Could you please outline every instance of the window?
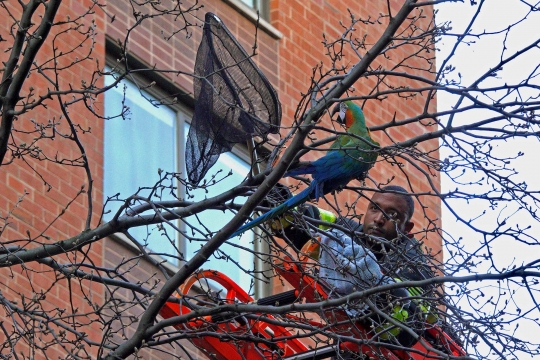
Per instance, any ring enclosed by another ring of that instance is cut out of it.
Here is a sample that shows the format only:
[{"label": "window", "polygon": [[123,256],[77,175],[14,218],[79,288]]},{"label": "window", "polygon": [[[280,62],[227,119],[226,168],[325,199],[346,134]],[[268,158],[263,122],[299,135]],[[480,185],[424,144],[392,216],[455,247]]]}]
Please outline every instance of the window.
[{"label": "window", "polygon": [[[149,196],[150,190],[160,178],[159,171],[185,173],[183,151],[189,127],[187,113],[164,106],[156,107],[146,99],[155,99],[148,93],[143,93],[131,82],[125,81],[105,94],[105,117],[113,117],[119,115],[125,105],[129,111],[125,120],[118,117],[105,121],[104,152],[104,200],[111,199],[106,206],[104,220],[110,220],[126,198],[138,192],[140,196]],[[221,247],[223,254],[214,254],[221,258],[212,257],[202,268],[220,270],[228,275],[247,291],[252,288],[251,277],[242,270],[254,270],[254,254],[241,248],[254,249],[254,236],[252,232],[247,232],[240,238],[233,239]],[[180,265],[175,254],[183,253],[187,261],[205,242],[199,234],[194,235],[202,241],[187,241],[166,224],[165,229],[168,237],[157,226],[141,227],[130,230],[130,234],[154,253],[160,255],[176,266]],[[231,153],[223,154],[207,175],[207,180],[219,170],[223,170],[215,178],[222,179],[217,186],[210,187],[208,191],[198,190],[189,193],[195,197],[189,200],[199,200],[216,195],[239,184],[249,172],[249,165],[239,157]],[[206,211],[195,217],[186,218],[186,222],[200,228],[199,221],[211,231],[216,232],[234,216],[230,212],[214,211]],[[175,225],[191,236],[190,226],[179,220]],[[174,198],[170,191],[164,191],[160,197],[152,200],[170,200]],[[184,189],[179,187],[179,197],[184,197]],[[105,82],[110,85],[113,79],[109,77]],[[235,202],[246,201],[237,198]],[[231,169],[232,175],[226,176]]]},{"label": "window", "polygon": [[268,21],[270,16],[269,1],[270,0],[223,0],[229,3],[233,6],[239,8],[241,7],[237,5],[236,6],[235,2],[239,2],[245,5],[246,5],[254,10],[259,12],[261,18]]}]

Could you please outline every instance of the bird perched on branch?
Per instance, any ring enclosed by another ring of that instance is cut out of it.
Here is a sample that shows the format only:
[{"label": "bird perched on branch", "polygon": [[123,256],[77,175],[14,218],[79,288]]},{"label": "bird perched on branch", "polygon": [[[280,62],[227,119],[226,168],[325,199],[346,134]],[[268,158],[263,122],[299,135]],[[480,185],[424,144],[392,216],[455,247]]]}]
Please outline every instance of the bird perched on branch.
[{"label": "bird perched on branch", "polygon": [[353,179],[364,179],[369,171],[373,166],[378,156],[378,150],[379,144],[371,138],[370,132],[366,125],[365,118],[361,108],[352,101],[345,101],[338,104],[332,111],[332,115],[339,111],[338,121],[345,126],[347,134],[340,135],[330,147],[325,156],[315,161],[303,164],[285,173],[284,177],[311,174],[312,178],[311,184],[305,189],[280,205],[239,228],[231,237],[237,236],[256,226],[281,215],[287,211],[311,199],[317,200],[322,196],[346,185]]}]

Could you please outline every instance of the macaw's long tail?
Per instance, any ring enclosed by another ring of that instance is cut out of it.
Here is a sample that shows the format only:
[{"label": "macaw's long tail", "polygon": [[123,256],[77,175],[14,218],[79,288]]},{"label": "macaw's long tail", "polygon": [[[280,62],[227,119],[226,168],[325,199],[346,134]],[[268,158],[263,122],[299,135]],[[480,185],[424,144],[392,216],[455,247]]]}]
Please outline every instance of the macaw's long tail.
[{"label": "macaw's long tail", "polygon": [[244,232],[279,216],[301,204],[309,200],[311,194],[316,187],[316,181],[312,181],[309,187],[305,189],[296,195],[292,197],[283,203],[255,219],[249,222],[241,227],[234,233],[229,237],[232,238],[240,235]]}]

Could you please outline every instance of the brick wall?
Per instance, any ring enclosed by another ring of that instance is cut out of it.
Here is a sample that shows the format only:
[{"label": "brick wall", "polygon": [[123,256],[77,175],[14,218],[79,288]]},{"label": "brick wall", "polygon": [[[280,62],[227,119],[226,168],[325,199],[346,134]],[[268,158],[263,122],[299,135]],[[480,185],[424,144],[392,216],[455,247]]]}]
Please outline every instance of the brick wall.
[{"label": "brick wall", "polygon": [[[338,21],[348,22],[347,7],[354,13],[375,17],[385,10],[387,2],[324,0],[299,1],[295,0],[271,0],[271,25],[284,35],[281,39],[273,33],[259,30],[256,62],[278,91],[283,108],[284,125],[291,124],[298,104],[309,85],[313,67],[324,61],[324,49],[321,43],[323,32],[330,40],[342,32]],[[37,240],[44,243],[74,236],[84,229],[88,202],[85,194],[76,195],[87,181],[81,167],[65,167],[45,161],[36,161],[27,156],[28,164],[18,161],[0,168],[0,183],[4,191],[0,191],[0,210],[3,216],[11,212],[11,218],[1,234],[2,239],[20,239],[15,244],[33,247],[25,239],[43,232],[48,238],[42,237]],[[182,33],[175,34],[169,42],[164,39],[175,31],[178,22],[161,20],[148,21],[130,35],[128,48],[130,53],[151,67],[192,71],[201,33],[200,28],[190,28],[192,35],[188,38]],[[105,35],[114,41],[124,38],[127,32],[135,23],[126,0],[108,0],[106,14],[99,10],[84,20],[88,26],[93,18],[97,32],[93,53],[93,60],[75,65],[60,78],[62,83],[79,84],[84,78],[88,83],[98,61],[101,66],[105,63]],[[79,133],[88,155],[94,180],[93,207],[93,227],[97,224],[102,204],[103,152],[103,123],[96,118],[79,102],[71,109],[71,114],[83,129],[92,128],[91,132]],[[411,100],[391,96],[383,102],[373,100],[367,101],[364,109],[369,126],[374,126],[388,122],[394,118],[401,119],[419,114],[425,100],[420,95]],[[30,264],[25,268],[0,269],[4,295],[17,297],[16,293],[32,293],[50,285],[49,273],[40,274],[43,265]],[[248,18],[224,1],[218,0],[205,0],[197,3],[205,7],[197,12],[200,19],[206,11],[216,12],[249,53],[254,41],[254,25]],[[408,164],[401,168],[381,160],[370,173],[375,182],[384,182],[395,177],[392,183],[409,187],[420,193],[429,189],[427,179],[419,170]],[[92,244],[88,256],[94,264],[108,266],[119,263],[128,250],[112,240]],[[55,98],[46,101],[47,107],[19,119],[20,130],[33,130],[31,119],[45,123],[50,119],[61,121],[56,130],[65,133],[67,128]],[[430,218],[439,226],[440,200],[420,195],[419,199],[425,207],[422,211],[418,205],[414,219],[416,230],[431,229]],[[375,131],[372,136],[383,145],[405,140],[415,135],[430,131],[432,127],[410,124],[397,130]],[[46,156],[77,157],[73,141],[56,136],[55,141],[42,141],[39,145]],[[84,284],[82,288],[90,292],[71,295],[75,306],[88,311],[88,297],[91,292],[92,302],[101,303],[106,296],[100,286]],[[52,304],[62,303],[68,298],[69,281],[61,280],[49,290],[46,301]],[[74,16],[93,2],[72,0],[61,3],[60,19]],[[170,81],[187,92],[193,91],[189,76],[171,74]],[[50,85],[42,76],[33,73],[28,83],[43,94]],[[77,46],[83,39],[73,35],[61,35],[55,44],[62,47]],[[425,241],[428,247],[440,250],[440,238],[420,231],[416,237]],[[386,67],[408,56],[405,48],[399,48],[385,62]],[[372,80],[361,80],[355,86],[357,94],[364,94],[375,85]],[[370,26],[367,41],[372,42],[380,35],[386,23],[384,19],[381,26]],[[438,158],[437,141],[423,143],[420,148],[433,151],[430,156]],[[48,43],[39,61],[43,62],[50,57],[54,44]],[[9,37],[9,25],[3,21],[0,25],[0,34],[5,38]],[[355,202],[347,191],[339,194],[339,201]],[[58,256],[59,261],[90,261],[79,254],[77,259]],[[391,85],[398,86],[415,86],[414,82],[404,80]],[[144,265],[141,276],[146,279],[150,277],[151,269]],[[358,23],[358,36],[363,36],[368,27]],[[93,329],[92,336],[97,342],[100,337],[100,329]],[[86,45],[76,50],[83,58],[88,49]],[[366,201],[359,201],[357,211],[362,214]],[[29,141],[20,132],[16,137],[18,142]],[[395,12],[401,2],[395,0],[391,2]],[[431,177],[435,187],[439,187],[439,177]],[[99,114],[102,109],[100,101],[95,104],[95,109]],[[344,61],[356,61],[351,53]],[[406,60],[411,67],[415,67],[415,60]],[[0,59],[5,62],[6,53],[0,53]],[[9,3],[15,13],[18,8]],[[367,186],[375,185],[368,180]]]},{"label": "brick wall", "polygon": [[[81,192],[81,187],[88,191],[89,183],[81,166],[60,165],[56,162],[68,159],[75,159],[81,156],[73,140],[61,135],[69,135],[69,128],[60,109],[58,97],[43,100],[42,105],[31,111],[18,117],[14,124],[13,141],[37,147],[32,152],[24,151],[14,158],[9,151],[0,170],[0,240],[4,246],[18,246],[29,249],[74,236],[84,231],[89,208],[87,194]],[[103,288],[85,280],[57,278],[50,267],[35,262],[23,265],[0,269],[1,295],[18,305],[45,311],[46,315],[59,317],[58,309],[78,309],[81,315],[78,320],[92,341],[100,342],[101,330],[98,324],[90,324],[90,319],[83,315],[93,310],[92,305],[103,303]],[[105,60],[105,37],[103,32],[98,30],[93,39],[96,43],[91,47],[92,39],[74,31],[67,31],[70,24],[54,26],[51,33],[36,59],[36,63],[45,68],[44,75],[38,74],[32,66],[21,95],[26,103],[45,95],[48,90],[56,90],[46,78],[54,79],[53,66],[70,68],[60,72],[59,82],[64,89],[70,84],[78,88],[84,79],[89,85],[98,60],[102,65]],[[101,215],[102,141],[101,125],[81,101],[77,101],[69,107],[69,117],[84,130],[92,128],[91,132],[78,131],[79,139],[86,150],[91,170],[96,181],[93,196],[92,226],[96,226]],[[101,267],[103,258],[103,243],[97,242],[75,255],[54,257],[61,264],[92,262]],[[0,24],[0,35],[3,40],[11,40],[12,20],[7,11],[14,17],[20,16],[21,8],[17,2],[7,2],[2,5],[8,8],[0,10],[3,20]],[[74,19],[81,13],[81,9],[88,8],[93,2],[74,0],[62,2],[56,22],[65,21],[68,17]],[[53,334],[44,327],[40,327],[37,315],[34,329],[27,329],[30,335],[35,329],[35,342],[41,346],[46,346],[47,341],[54,341]],[[101,11],[79,20],[85,32],[94,20],[97,29],[104,29],[105,17]],[[20,356],[27,358],[41,358],[39,350],[29,348],[24,341],[14,338]],[[22,332],[24,328],[17,315],[11,317],[1,306],[0,317],[7,320],[3,324],[8,331],[12,330],[12,319],[16,319]],[[44,133],[48,138],[32,143],[41,125],[45,128]],[[47,351],[50,358],[63,357],[63,351],[52,348]],[[33,17],[33,22],[38,23],[43,13],[42,7]],[[63,102],[70,102],[81,98],[66,95],[61,98]],[[6,62],[9,52],[0,52],[1,61]],[[56,62],[52,61],[53,49],[56,49]],[[82,62],[71,64],[76,56]],[[92,59],[83,60],[91,51]],[[73,51],[69,56],[61,56],[68,51]],[[46,126],[55,122],[54,128]],[[0,334],[2,343],[6,338]],[[33,97],[27,97],[32,91]]]}]

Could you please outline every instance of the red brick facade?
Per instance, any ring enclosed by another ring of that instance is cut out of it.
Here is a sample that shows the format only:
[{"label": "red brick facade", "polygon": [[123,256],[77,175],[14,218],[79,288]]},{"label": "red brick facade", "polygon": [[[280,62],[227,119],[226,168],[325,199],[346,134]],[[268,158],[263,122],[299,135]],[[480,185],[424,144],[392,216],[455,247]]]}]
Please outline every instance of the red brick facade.
[{"label": "red brick facade", "polygon": [[[331,40],[341,34],[340,22],[349,23],[348,10],[363,17],[371,13],[373,18],[386,11],[387,2],[374,1],[312,0],[270,0],[270,23],[275,30],[258,30],[256,62],[278,92],[283,109],[283,124],[290,125],[303,92],[307,91],[314,66],[325,61],[322,34]],[[56,165],[49,162],[34,161],[28,155],[29,165],[17,160],[0,168],[0,209],[2,216],[11,215],[8,223],[2,225],[1,242],[23,239],[16,245],[35,247],[36,243],[25,243],[25,239],[44,233],[37,241],[47,243],[75,236],[84,230],[88,205],[86,193],[79,193],[86,180],[83,168]],[[176,30],[177,22],[160,19],[156,21],[147,21],[130,34],[128,48],[131,54],[150,67],[192,71],[201,34],[200,28],[191,27],[192,36],[187,39],[184,33],[175,34],[169,42],[163,38]],[[89,60],[71,67],[60,81],[78,87],[83,79],[88,82],[97,65],[102,66],[106,63],[105,43],[107,38],[113,42],[126,37],[126,31],[136,23],[126,0],[107,0],[106,13],[98,9],[92,17],[95,22],[96,33],[92,56],[94,61]],[[70,108],[70,113],[83,130],[91,128],[91,132],[79,133],[89,159],[94,182],[92,226],[96,226],[102,209],[103,153],[103,121],[95,118],[81,102]],[[53,274],[45,265],[29,264],[27,269],[20,266],[1,270],[2,294],[7,297],[18,297],[15,293],[32,293],[31,289],[47,288]],[[218,15],[249,53],[254,42],[254,23],[225,0],[205,0],[198,3],[205,6],[196,13],[201,19],[208,10]],[[372,126],[420,114],[425,100],[418,97],[411,100],[393,97],[384,101],[369,101],[364,109],[368,125]],[[407,163],[402,170],[409,176],[406,180],[401,170],[385,161],[380,161],[369,174],[377,181],[386,182],[395,176],[394,184],[402,185],[420,193],[432,188],[420,171]],[[87,258],[81,253],[69,261],[93,262],[97,266],[111,266],[127,255],[118,243],[108,240],[95,242],[86,252]],[[439,226],[441,209],[439,199],[420,196],[424,209],[418,206],[414,221],[418,230],[434,228],[429,219]],[[47,108],[41,108],[20,117],[17,129],[30,131],[34,128],[29,118],[45,123],[50,119],[60,120],[62,116],[55,99],[47,102]],[[395,130],[391,129],[385,134],[377,130],[372,134],[383,146],[426,132],[428,128],[413,123]],[[75,158],[73,141],[56,136],[55,141],[43,141],[39,143],[44,155]],[[106,295],[100,286],[85,284],[82,288],[91,291],[91,295],[75,293],[72,297],[75,302],[72,306],[77,307],[83,312],[91,310],[91,304],[100,304]],[[58,20],[84,12],[94,1],[71,1],[62,2]],[[63,279],[47,296],[47,302],[57,305],[69,298],[69,280]],[[191,79],[186,76],[170,75],[170,81],[188,93],[192,91]],[[83,40],[72,33],[59,36],[56,46],[75,46]],[[32,72],[30,85],[42,91],[51,85],[41,76]],[[379,26],[371,26],[367,38],[368,43],[375,41],[385,28],[386,22]],[[50,58],[53,44],[48,42],[37,60],[43,62]],[[420,148],[433,151],[430,156],[438,157],[436,140],[422,144]],[[364,94],[364,89],[370,89],[374,84],[361,80],[355,85],[357,94]],[[384,66],[407,57],[404,48],[400,48]],[[440,250],[440,238],[429,233],[428,246]],[[85,331],[97,342],[101,340],[100,328]],[[4,38],[8,38],[9,24],[2,22],[0,32]],[[150,278],[153,269],[141,267],[142,278]],[[62,120],[55,131],[67,133],[69,129]],[[101,96],[94,105],[96,112],[103,112]],[[83,47],[76,49],[82,59],[88,50]],[[404,81],[393,86],[412,86],[413,81]],[[26,136],[18,133],[15,138],[22,143]],[[402,1],[392,0],[395,12]],[[358,28],[358,36],[363,36],[367,28]],[[432,177],[436,187],[440,187],[438,177]],[[348,199],[345,191],[340,196],[343,202]],[[357,207],[362,214],[365,204],[360,203]],[[0,59],[5,62],[7,53],[0,53]],[[417,237],[425,240],[426,233],[418,233]],[[414,59],[407,61],[412,68],[416,65]],[[51,359],[62,355],[50,352]],[[41,174],[50,187],[46,185],[36,172]],[[15,12],[20,10],[17,6],[9,4]],[[85,21],[86,26],[91,25],[89,16]],[[60,57],[58,67],[63,64],[64,59]],[[355,62],[355,57],[350,57],[347,61]]]}]

